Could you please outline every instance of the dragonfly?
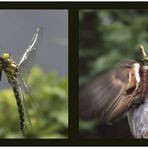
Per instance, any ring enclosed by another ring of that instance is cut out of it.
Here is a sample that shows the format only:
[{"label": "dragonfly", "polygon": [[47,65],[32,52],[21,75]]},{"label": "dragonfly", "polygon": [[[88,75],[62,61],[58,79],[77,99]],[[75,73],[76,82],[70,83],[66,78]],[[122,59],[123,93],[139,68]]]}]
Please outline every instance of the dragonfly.
[{"label": "dragonfly", "polygon": [[23,84],[26,92],[29,94],[29,95],[31,99],[31,95],[27,85],[25,81],[29,76],[29,74],[31,70],[32,64],[35,58],[36,52],[37,51],[39,47],[42,34],[43,30],[43,28],[37,28],[37,30],[33,37],[29,46],[26,50],[18,64],[13,60],[12,56],[8,53],[2,53],[0,56],[0,81],[2,77],[2,73],[3,71],[6,75],[8,80],[8,83],[12,86],[18,109],[20,124],[20,128],[22,132],[23,135],[25,135],[25,130],[24,132],[25,126],[25,112],[32,130],[33,129],[31,121],[29,115],[24,95],[24,92],[20,84]]},{"label": "dragonfly", "polygon": [[101,119],[105,122],[111,124],[119,119],[125,114],[128,113],[128,118],[131,129],[133,134],[136,138],[138,137],[142,138],[146,136],[148,137],[148,117],[147,119],[148,113],[148,99],[147,101],[148,93],[148,55],[142,45],[139,45],[139,52],[141,56],[141,60],[138,61],[130,59],[125,60],[115,68],[109,72],[97,77],[92,81],[84,86],[80,88],[79,101],[79,110],[80,116],[84,119],[91,119],[99,117]]}]

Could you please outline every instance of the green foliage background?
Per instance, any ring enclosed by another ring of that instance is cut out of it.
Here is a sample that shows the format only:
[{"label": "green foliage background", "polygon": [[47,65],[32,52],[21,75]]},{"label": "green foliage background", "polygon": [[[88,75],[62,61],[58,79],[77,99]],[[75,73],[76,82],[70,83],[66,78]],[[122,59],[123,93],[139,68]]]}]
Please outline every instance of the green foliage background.
[{"label": "green foliage background", "polygon": [[[60,78],[58,78],[56,72],[43,73],[39,68],[34,68],[32,71],[31,75],[28,82],[31,92],[32,97],[38,108],[38,111],[35,107],[31,102],[29,96],[25,95],[28,111],[32,122],[34,133],[32,136],[32,132],[26,117],[26,126],[25,131],[26,133],[25,138],[68,138],[68,78],[67,76]],[[8,90],[0,90],[0,138],[24,138],[21,133],[20,128],[19,121],[19,117],[17,109],[17,107],[14,95],[12,90],[10,89],[6,89]]]},{"label": "green foliage background", "polygon": [[[124,59],[127,58],[138,60],[140,60],[138,49],[138,44],[143,44],[145,48],[148,48],[148,10],[143,10],[117,9],[111,10],[113,9],[101,9],[99,10],[80,10],[79,13],[79,84],[80,86],[88,82],[92,78],[97,75],[99,75],[111,69],[118,63]],[[124,121],[116,123],[112,126],[104,126],[106,125],[98,126],[99,121],[88,122],[80,120],[80,135],[83,137],[107,137],[124,138],[131,137],[127,123],[125,118]]]}]

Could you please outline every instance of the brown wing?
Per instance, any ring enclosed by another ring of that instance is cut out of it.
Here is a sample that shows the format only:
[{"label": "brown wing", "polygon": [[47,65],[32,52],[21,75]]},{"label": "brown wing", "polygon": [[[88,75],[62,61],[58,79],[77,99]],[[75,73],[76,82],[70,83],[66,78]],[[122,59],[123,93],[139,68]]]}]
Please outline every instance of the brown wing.
[{"label": "brown wing", "polygon": [[97,116],[98,118],[100,117],[104,119],[105,120],[109,121],[126,111],[131,104],[133,100],[133,96],[132,98],[131,95],[124,94],[126,93],[127,86],[129,79],[129,71],[132,65],[136,61],[132,60],[125,60],[121,65],[117,67],[117,69],[110,72],[102,76],[97,78],[84,87],[80,88],[79,101],[79,109],[80,117],[85,118],[87,119],[92,118]]}]

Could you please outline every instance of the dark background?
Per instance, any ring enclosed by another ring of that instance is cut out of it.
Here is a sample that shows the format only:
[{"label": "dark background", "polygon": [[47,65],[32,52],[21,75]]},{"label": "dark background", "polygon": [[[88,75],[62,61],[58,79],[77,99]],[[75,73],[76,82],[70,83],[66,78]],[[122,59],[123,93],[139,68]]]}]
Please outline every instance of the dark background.
[{"label": "dark background", "polygon": [[[113,9],[107,10],[103,9],[97,10],[86,9],[79,11],[79,85],[81,86],[92,80],[96,75],[100,75],[104,72],[108,71],[114,67],[118,63],[124,59],[127,58],[133,59],[140,60],[138,49],[138,44],[143,44],[145,48],[148,48],[148,10],[138,10],[122,9],[124,10],[117,9],[111,10]],[[132,138],[128,124],[127,119],[123,117],[123,119],[111,125],[100,124],[98,119],[95,121],[85,121],[80,119],[79,126],[80,137],[86,138]]]}]

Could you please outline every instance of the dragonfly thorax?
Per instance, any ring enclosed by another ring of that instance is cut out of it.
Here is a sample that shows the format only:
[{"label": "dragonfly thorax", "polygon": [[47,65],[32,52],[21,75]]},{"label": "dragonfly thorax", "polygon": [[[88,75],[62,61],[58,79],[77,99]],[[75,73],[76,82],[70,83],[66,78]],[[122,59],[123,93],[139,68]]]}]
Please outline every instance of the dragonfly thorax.
[{"label": "dragonfly thorax", "polygon": [[11,85],[12,83],[14,78],[15,78],[18,71],[18,68],[15,62],[14,60],[13,62],[13,60],[9,53],[2,53],[0,56],[0,77],[1,79],[1,75],[2,71],[4,71],[8,79],[8,81]]}]

